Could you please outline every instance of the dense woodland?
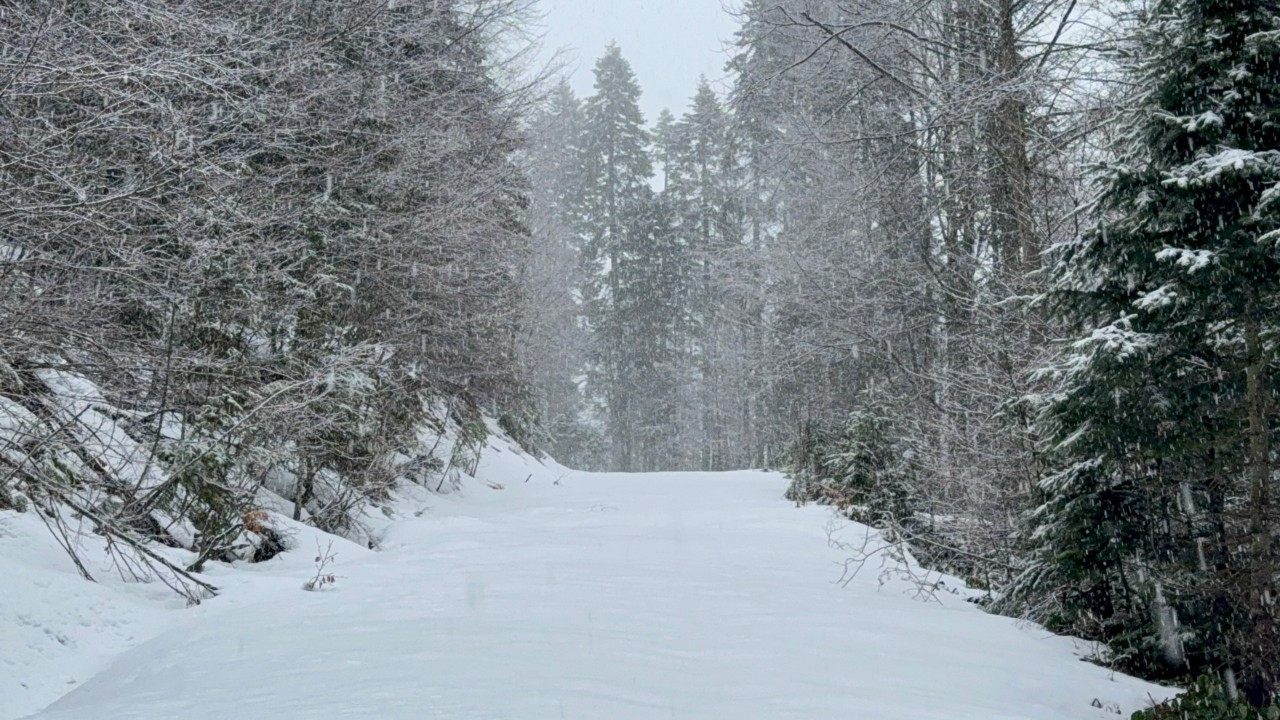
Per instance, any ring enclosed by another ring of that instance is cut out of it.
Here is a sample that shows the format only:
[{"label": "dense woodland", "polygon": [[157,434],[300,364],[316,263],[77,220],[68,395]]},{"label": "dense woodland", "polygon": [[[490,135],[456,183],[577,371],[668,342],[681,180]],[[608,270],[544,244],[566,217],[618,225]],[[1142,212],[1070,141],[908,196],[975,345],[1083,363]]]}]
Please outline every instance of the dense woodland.
[{"label": "dense woodland", "polygon": [[988,607],[1101,643],[1097,660],[1148,677],[1199,684],[1171,717],[1235,718],[1274,701],[1280,685],[1276,448],[1280,384],[1280,1],[1169,0],[1096,6],[1069,0],[747,0],[721,83],[703,82],[681,115],[641,116],[639,81],[616,45],[595,63],[595,92],[584,98],[527,61],[534,16],[524,0],[0,0],[0,426],[0,506],[40,512],[57,532],[68,508],[144,557],[154,541],[189,547],[197,560],[169,575],[194,597],[204,561],[265,555],[274,541],[258,515],[266,489],[300,520],[359,537],[359,511],[407,479],[441,488],[497,428],[572,467],[629,471],[774,467],[789,472],[791,502],[827,502],[905,546],[930,565],[989,590]]},{"label": "dense woodland", "polygon": [[515,160],[534,83],[521,77],[517,32],[527,8],[511,0],[473,3],[352,0],[278,2],[38,1],[0,2],[0,253],[0,506],[33,507],[64,539],[78,530],[56,509],[69,508],[120,547],[121,572],[146,576],[161,559],[145,549],[152,541],[189,548],[195,559],[164,575],[194,600],[212,589],[190,575],[211,559],[271,556],[280,543],[264,520],[269,509],[365,541],[359,511],[407,477],[442,488],[453,467],[469,464],[485,436],[487,415],[521,438],[532,423],[533,404],[518,358],[523,269],[531,245],[523,224],[528,185]]},{"label": "dense woodland", "polygon": [[1280,101],[1280,6],[1272,2],[1186,0],[1103,7],[1057,2],[748,1],[728,60],[729,86],[721,93],[704,81],[682,116],[640,117],[637,80],[616,46],[596,62],[594,94],[581,99],[561,85],[532,119],[529,165],[539,213],[532,223],[537,263],[563,282],[542,299],[554,350],[534,360],[551,453],[572,464],[624,470],[774,466],[789,470],[792,501],[833,503],[849,516],[882,527],[934,566],[990,589],[991,609],[1031,618],[1060,631],[1108,643],[1097,659],[1145,676],[1175,680],[1206,676],[1194,698],[1207,717],[1235,717],[1217,695],[1266,705],[1280,682],[1274,453],[1280,222]]}]

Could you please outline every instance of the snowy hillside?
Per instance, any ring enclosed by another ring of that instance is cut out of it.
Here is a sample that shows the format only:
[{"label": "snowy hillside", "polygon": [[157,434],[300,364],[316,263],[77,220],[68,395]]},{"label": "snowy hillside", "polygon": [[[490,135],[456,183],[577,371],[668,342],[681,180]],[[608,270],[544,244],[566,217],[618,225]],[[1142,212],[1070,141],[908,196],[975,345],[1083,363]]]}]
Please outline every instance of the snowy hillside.
[{"label": "snowy hillside", "polygon": [[[35,717],[41,720],[208,718],[405,718],[762,719],[827,717],[1067,720],[1124,716],[1170,691],[1079,661],[1070,642],[981,610],[946,590],[922,601],[914,584],[875,559],[845,586],[839,582],[847,552],[828,546],[829,512],[779,501],[786,480],[772,473],[585,474],[567,471],[491,445],[476,474],[481,479],[459,495],[417,497],[385,532],[382,553],[336,542],[335,582],[320,593],[300,588],[315,571],[310,552],[287,553],[267,563],[242,567],[210,566],[223,595],[190,611],[164,611],[146,587],[93,586],[23,550],[34,530],[13,514],[0,515],[0,561],[10,581],[18,573],[23,591],[0,598],[0,718],[8,720],[67,689],[71,692]],[[838,532],[860,546],[867,529],[853,525]]]},{"label": "snowy hillside", "polygon": [[[0,575],[5,581],[0,596],[0,720],[12,720],[40,709],[105,668],[115,656],[165,631],[242,604],[256,602],[283,591],[291,602],[303,602],[301,584],[315,574],[316,548],[334,553],[341,575],[348,564],[377,554],[363,545],[293,521],[282,512],[266,511],[265,524],[280,534],[289,550],[263,563],[210,563],[198,577],[221,591],[216,600],[192,608],[168,587],[154,568],[142,568],[133,553],[110,552],[106,538],[93,532],[93,524],[66,511],[56,514],[0,510]],[[473,475],[455,470],[429,483],[401,482],[393,499],[380,507],[367,506],[359,518],[360,537],[380,535],[397,522],[415,517],[441,498],[436,489],[451,491],[465,486],[475,493],[492,492],[507,477],[531,478],[549,485],[566,471],[535,460],[498,432],[484,446]],[[190,561],[192,552],[155,543],[149,549],[180,567]],[[96,582],[85,581],[59,541],[63,535],[75,543],[76,555]],[[453,456],[453,437],[423,439],[441,457]],[[259,495],[264,505],[277,504],[287,511],[288,502],[264,489]],[[42,516],[68,523],[57,535],[44,525]]]}]

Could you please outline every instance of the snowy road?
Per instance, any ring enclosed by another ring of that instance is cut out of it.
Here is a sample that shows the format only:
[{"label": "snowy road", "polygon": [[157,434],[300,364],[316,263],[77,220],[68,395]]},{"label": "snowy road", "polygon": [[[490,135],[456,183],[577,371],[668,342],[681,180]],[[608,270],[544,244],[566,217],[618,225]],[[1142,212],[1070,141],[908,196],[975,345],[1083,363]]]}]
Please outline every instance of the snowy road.
[{"label": "snowy road", "polygon": [[421,518],[395,525],[382,553],[338,561],[336,588],[322,593],[303,592],[299,575],[250,602],[212,602],[196,617],[125,654],[37,717],[43,720],[221,720],[228,717],[392,720],[430,718],[637,720],[668,718],[719,720],[859,718],[868,720],[1117,718],[1116,712],[1091,707],[1093,700],[1132,711],[1159,689],[1076,660],[1067,642],[980,611],[951,595],[942,604],[913,601],[897,581],[882,587],[873,568],[845,588],[838,585],[840,553],[827,547],[824,509],[795,509],[779,499],[785,482],[778,475],[746,472],[720,474],[570,475],[559,486],[536,482],[439,501]]}]

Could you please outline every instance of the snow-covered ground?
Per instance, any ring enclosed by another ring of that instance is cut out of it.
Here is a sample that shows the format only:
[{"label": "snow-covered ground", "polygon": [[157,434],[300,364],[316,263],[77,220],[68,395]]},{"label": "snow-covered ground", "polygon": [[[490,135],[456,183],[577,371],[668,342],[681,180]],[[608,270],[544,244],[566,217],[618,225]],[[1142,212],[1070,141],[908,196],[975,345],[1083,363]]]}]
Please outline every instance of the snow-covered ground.
[{"label": "snow-covered ground", "polygon": [[[337,583],[323,592],[305,592],[312,553],[292,553],[262,565],[216,569],[211,578],[226,588],[222,597],[191,610],[158,611],[150,589],[94,586],[64,574],[27,594],[60,603],[69,591],[94,610],[69,618],[92,657],[80,666],[25,668],[8,661],[13,643],[43,643],[39,629],[10,626],[41,614],[40,608],[14,609],[0,590],[0,676],[52,674],[71,691],[35,717],[45,720],[221,720],[228,717],[388,720],[430,718],[645,720],[664,718],[732,720],[803,718],[1030,720],[1116,718],[1170,692],[1078,660],[1070,642],[1005,618],[990,616],[948,592],[932,603],[913,598],[915,586],[867,567],[845,586],[838,582],[845,553],[827,546],[828,511],[781,502],[784,479],[771,473],[583,474],[507,457],[479,474],[503,490],[476,485],[460,496],[420,496],[417,509],[388,528],[381,553],[335,543]],[[106,663],[101,655],[126,647],[137,635],[151,638]],[[5,696],[0,718],[23,708]],[[106,664],[93,678],[81,673]]]}]

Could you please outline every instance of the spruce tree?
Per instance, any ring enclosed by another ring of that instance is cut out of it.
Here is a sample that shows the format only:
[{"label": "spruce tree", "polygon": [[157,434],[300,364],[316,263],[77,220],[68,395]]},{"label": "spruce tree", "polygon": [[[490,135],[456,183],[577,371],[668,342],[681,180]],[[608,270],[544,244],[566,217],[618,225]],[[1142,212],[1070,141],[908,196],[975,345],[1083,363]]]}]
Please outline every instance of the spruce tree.
[{"label": "spruce tree", "polygon": [[[583,166],[586,158],[585,138],[586,118],[583,103],[575,94],[567,81],[561,81],[551,93],[544,106],[532,119],[529,143],[529,162],[537,174],[537,181],[543,185],[545,211],[575,233],[582,232],[586,173]],[[581,239],[575,243],[581,249]]]},{"label": "spruce tree", "polygon": [[595,94],[586,100],[583,145],[584,190],[582,215],[583,255],[588,282],[583,297],[585,315],[595,341],[591,388],[606,406],[614,467],[621,470],[633,469],[637,454],[632,444],[639,425],[633,394],[639,390],[634,356],[630,345],[634,338],[624,303],[619,305],[619,297],[626,294],[631,272],[628,245],[646,242],[647,235],[642,220],[651,203],[652,162],[649,153],[650,140],[639,105],[640,89],[632,69],[616,45],[611,45],[595,65]]},{"label": "spruce tree", "polygon": [[1172,672],[1215,670],[1257,705],[1272,700],[1280,675],[1275,599],[1274,422],[1277,312],[1280,304],[1280,131],[1280,3],[1251,0],[1160,0],[1146,17],[1132,56],[1139,96],[1124,117],[1114,159],[1101,175],[1097,228],[1060,248],[1051,298],[1077,335],[1055,370],[1062,390],[1048,399],[1040,419],[1055,470],[1041,482],[1045,500],[1036,517],[1040,556],[1019,584],[1063,627],[1104,639],[1133,666]]},{"label": "spruce tree", "polygon": [[663,195],[672,216],[672,222],[683,241],[688,265],[689,290],[686,304],[689,317],[691,375],[695,384],[688,395],[690,423],[689,435],[697,440],[696,463],[704,470],[725,469],[730,458],[730,424],[741,416],[741,410],[732,407],[732,394],[727,384],[725,361],[739,337],[733,336],[717,266],[741,239],[740,203],[734,184],[737,161],[731,132],[732,120],[705,78],[701,78],[689,109],[680,120],[659,125],[658,140],[666,180]]},{"label": "spruce tree", "polygon": [[661,196],[654,196],[632,216],[626,244],[620,251],[618,267],[610,274],[614,293],[613,321],[622,337],[617,393],[626,399],[631,435],[626,438],[632,450],[632,465],[636,470],[650,471],[688,467],[683,457],[681,413],[689,405],[685,389],[688,384],[688,262],[685,242],[675,230],[671,212]]},{"label": "spruce tree", "polygon": [[581,297],[585,297],[587,279],[580,263],[583,198],[582,140],[585,120],[581,101],[563,80],[530,120],[525,167],[530,177],[530,202],[525,214],[531,232],[532,254],[523,269],[524,280],[522,337],[520,345],[526,372],[537,393],[540,424],[545,433],[545,446],[551,455],[572,468],[595,469],[607,466],[597,414],[581,390],[580,379],[587,371],[587,335],[583,323]]}]

